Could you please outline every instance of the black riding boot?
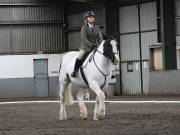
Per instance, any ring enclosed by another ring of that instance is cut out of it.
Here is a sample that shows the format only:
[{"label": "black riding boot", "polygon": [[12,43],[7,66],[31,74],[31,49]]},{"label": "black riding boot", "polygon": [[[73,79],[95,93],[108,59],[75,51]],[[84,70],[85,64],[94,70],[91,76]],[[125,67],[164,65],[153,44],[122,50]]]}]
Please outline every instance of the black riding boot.
[{"label": "black riding boot", "polygon": [[74,65],[74,70],[71,75],[72,77],[76,77],[76,74],[79,69],[81,65],[81,60],[77,59],[76,58],[75,67]]}]

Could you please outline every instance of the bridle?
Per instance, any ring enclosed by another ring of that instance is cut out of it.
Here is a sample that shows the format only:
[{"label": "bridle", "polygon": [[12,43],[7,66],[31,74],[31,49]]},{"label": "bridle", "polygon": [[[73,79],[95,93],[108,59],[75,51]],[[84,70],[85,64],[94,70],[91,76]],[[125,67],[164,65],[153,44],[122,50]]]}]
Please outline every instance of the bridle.
[{"label": "bridle", "polygon": [[[94,50],[92,51],[94,51],[92,55],[89,59],[87,63],[86,62],[85,66],[82,67],[82,69],[86,67],[88,64],[89,63],[90,63],[92,59],[94,63],[99,72],[103,75],[105,79],[104,78],[104,83],[103,84],[100,88],[102,89],[106,83],[107,78],[108,74],[109,76],[112,71],[110,67],[110,69],[108,73],[105,73],[102,71],[101,70],[98,66],[95,60],[95,56],[97,52],[98,53],[104,56],[105,57],[107,57],[104,53],[98,50],[98,48],[94,48]],[[109,57],[107,58],[111,59],[112,62],[114,62],[115,58],[115,54],[118,54],[118,49],[117,52],[113,52],[112,54],[114,55],[110,58]],[[89,85],[87,81],[85,76],[84,75],[84,79],[87,85]],[[106,42],[103,44],[104,45]]]},{"label": "bridle", "polygon": [[[111,68],[110,70],[107,74],[100,70],[100,69],[96,63],[95,58],[94,59],[96,52],[97,54],[97,52],[105,57],[108,57],[106,55],[97,49],[94,51],[93,57],[93,61],[95,65],[98,70],[104,77],[105,78],[104,81],[103,85],[101,86],[101,90],[103,88],[106,83],[107,77],[111,72]],[[112,58],[110,58],[113,63],[115,60],[115,54],[118,54],[118,49],[117,52],[113,52],[112,54],[113,54]],[[105,44],[105,43],[104,42],[104,44]]]},{"label": "bridle", "polygon": [[[104,53],[99,51],[98,48],[95,50],[95,54],[97,52],[101,54],[106,57],[107,57],[114,63],[116,59],[115,55],[118,54],[119,50],[118,49],[118,43],[117,45],[116,49],[117,47],[117,52],[111,52],[111,55],[110,56],[106,56]],[[105,44],[109,41],[112,41],[110,39],[106,41],[105,41],[104,45]]]}]

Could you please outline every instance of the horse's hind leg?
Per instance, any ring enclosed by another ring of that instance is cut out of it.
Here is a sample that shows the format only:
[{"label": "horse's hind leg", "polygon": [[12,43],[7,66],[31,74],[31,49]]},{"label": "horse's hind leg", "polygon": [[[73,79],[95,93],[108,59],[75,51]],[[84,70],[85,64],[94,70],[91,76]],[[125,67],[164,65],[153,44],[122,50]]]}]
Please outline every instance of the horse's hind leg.
[{"label": "horse's hind leg", "polygon": [[77,99],[79,104],[80,110],[80,115],[81,119],[86,120],[88,115],[87,113],[87,109],[86,106],[83,101],[84,99],[84,98],[86,91],[85,89],[80,88],[79,92],[78,90]]},{"label": "horse's hind leg", "polygon": [[70,82],[68,78],[65,78],[61,84],[60,85],[60,106],[61,104],[60,111],[60,115],[59,119],[62,120],[66,120],[67,118],[65,107],[65,91],[68,86]]}]

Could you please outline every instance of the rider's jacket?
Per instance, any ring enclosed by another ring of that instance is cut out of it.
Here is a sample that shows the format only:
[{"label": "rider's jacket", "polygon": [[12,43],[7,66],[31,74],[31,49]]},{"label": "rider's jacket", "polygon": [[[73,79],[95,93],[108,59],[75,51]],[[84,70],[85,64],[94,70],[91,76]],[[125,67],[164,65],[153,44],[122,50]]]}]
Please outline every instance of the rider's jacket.
[{"label": "rider's jacket", "polygon": [[94,25],[93,29],[89,27],[88,23],[86,22],[85,22],[81,29],[81,37],[82,41],[81,45],[80,50],[82,49],[86,51],[90,51],[94,46],[95,45],[99,45],[101,43],[102,39],[102,35],[100,31],[100,29],[98,25]]}]

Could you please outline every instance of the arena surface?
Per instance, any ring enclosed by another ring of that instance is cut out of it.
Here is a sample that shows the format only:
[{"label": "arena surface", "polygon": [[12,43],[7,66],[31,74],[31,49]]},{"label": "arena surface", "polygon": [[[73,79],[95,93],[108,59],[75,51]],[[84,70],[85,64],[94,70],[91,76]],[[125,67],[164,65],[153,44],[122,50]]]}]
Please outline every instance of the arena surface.
[{"label": "arena surface", "polygon": [[[79,115],[79,110],[77,102],[72,106],[67,107],[67,114],[69,118],[67,121],[58,121],[59,109],[59,103],[54,99],[49,98],[45,99],[33,99],[26,98],[14,99],[0,99],[0,135],[180,135],[180,97],[175,97],[116,97],[106,102],[106,116],[104,120],[98,121],[93,121],[92,119],[93,115],[94,103],[86,103],[89,114],[88,120],[80,120]],[[15,102],[22,100],[27,102]],[[109,102],[113,100],[119,102]],[[30,102],[33,100],[35,102]]]}]

